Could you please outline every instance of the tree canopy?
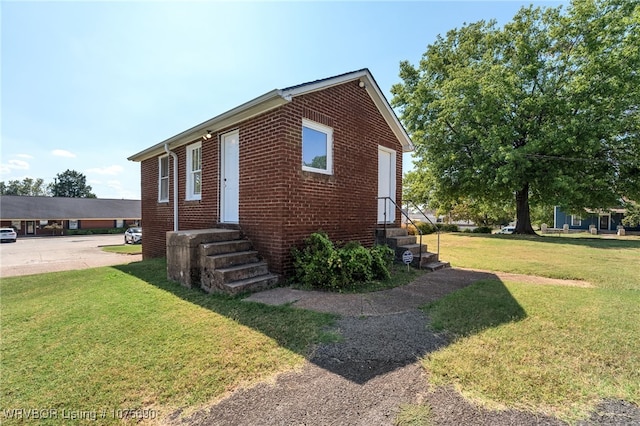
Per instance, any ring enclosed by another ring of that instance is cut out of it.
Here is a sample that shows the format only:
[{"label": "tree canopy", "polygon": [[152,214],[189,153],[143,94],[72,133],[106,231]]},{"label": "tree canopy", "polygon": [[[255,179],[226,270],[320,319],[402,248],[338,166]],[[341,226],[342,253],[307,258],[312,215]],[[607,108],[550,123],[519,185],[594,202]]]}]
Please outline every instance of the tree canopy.
[{"label": "tree canopy", "polygon": [[35,179],[28,177],[21,180],[10,180],[5,183],[4,181],[0,182],[0,195],[37,196],[49,196],[49,189],[44,184],[44,180],[40,178]]},{"label": "tree canopy", "polygon": [[568,8],[522,8],[511,21],[499,29],[494,21],[480,21],[452,30],[428,46],[417,68],[405,60],[399,65],[402,82],[392,86],[392,105],[399,109],[401,117],[415,144],[416,169],[407,176],[413,187],[410,191],[422,203],[437,201],[440,205],[475,204],[485,206],[515,206],[517,218],[516,233],[532,233],[530,206],[559,205],[574,212],[587,208],[608,208],[619,205],[623,197],[640,200],[640,6],[637,0],[574,0]]},{"label": "tree canopy", "polygon": [[66,170],[65,172],[57,174],[56,177],[50,187],[51,194],[55,197],[89,198],[96,198],[96,195],[91,192],[92,188],[86,184],[86,177],[85,175],[74,170]]}]

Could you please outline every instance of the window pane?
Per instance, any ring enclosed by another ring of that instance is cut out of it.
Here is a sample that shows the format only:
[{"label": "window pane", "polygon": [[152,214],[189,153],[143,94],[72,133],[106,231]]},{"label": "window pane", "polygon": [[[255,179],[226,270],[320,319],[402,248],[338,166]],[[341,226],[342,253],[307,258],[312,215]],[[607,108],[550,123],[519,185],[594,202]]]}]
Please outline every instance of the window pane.
[{"label": "window pane", "polygon": [[201,192],[201,172],[198,171],[193,173],[193,193],[196,194],[200,194]]},{"label": "window pane", "polygon": [[160,184],[160,199],[164,200],[168,199],[169,195],[168,186],[168,178],[164,179],[161,179]]},{"label": "window pane", "polygon": [[197,148],[192,151],[192,171],[196,171],[201,169],[201,148]]},{"label": "window pane", "polygon": [[303,144],[303,165],[309,167],[326,170],[327,168],[327,134],[320,131],[303,126],[303,132],[302,136]]},{"label": "window pane", "polygon": [[163,177],[167,177],[168,175],[168,157],[162,157],[160,161],[160,176]]}]

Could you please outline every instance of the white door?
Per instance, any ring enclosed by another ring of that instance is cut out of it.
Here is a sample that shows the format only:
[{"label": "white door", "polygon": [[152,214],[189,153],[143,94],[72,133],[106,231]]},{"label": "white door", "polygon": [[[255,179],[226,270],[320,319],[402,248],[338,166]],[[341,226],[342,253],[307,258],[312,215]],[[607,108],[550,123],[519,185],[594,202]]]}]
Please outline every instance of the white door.
[{"label": "white door", "polygon": [[221,198],[220,202],[221,216],[221,222],[226,223],[239,223],[239,133],[236,131],[222,135],[221,152]]},{"label": "white door", "polygon": [[[379,146],[378,149],[378,197],[389,197],[395,201],[396,197],[396,182],[395,173],[396,175],[395,158],[396,154],[395,151]],[[395,221],[395,207],[391,201],[383,199],[378,199],[378,223],[390,223]]]}]

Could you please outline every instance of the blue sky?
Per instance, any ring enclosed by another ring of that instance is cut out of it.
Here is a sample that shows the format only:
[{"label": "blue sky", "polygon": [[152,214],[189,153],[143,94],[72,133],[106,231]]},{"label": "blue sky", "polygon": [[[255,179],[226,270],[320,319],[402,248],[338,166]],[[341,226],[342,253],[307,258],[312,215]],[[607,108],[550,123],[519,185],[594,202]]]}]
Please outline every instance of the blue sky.
[{"label": "blue sky", "polygon": [[[368,67],[389,100],[391,86],[398,82],[399,61],[408,60],[415,65],[438,34],[483,19],[495,19],[501,24],[507,23],[522,5],[556,6],[567,2],[505,0],[501,1],[327,2],[189,2],[167,1],[59,2],[1,1],[1,123],[0,180],[41,178],[50,183],[57,174],[69,169],[84,173],[98,198],[140,198],[139,163],[128,162],[127,157],[268,91]],[[405,170],[411,166],[410,156],[405,155]]]}]

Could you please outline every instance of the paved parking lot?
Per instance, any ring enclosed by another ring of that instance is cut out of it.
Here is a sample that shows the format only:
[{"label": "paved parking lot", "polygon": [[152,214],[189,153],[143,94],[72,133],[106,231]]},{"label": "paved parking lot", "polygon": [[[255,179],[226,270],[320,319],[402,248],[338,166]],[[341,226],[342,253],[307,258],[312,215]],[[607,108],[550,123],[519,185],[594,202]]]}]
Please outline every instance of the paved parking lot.
[{"label": "paved parking lot", "polygon": [[141,260],[141,255],[127,255],[105,252],[101,250],[102,246],[123,244],[123,235],[91,235],[89,236],[71,236],[18,238],[17,243],[0,243],[0,277],[4,277],[34,274],[57,271],[72,270],[129,263]]}]

